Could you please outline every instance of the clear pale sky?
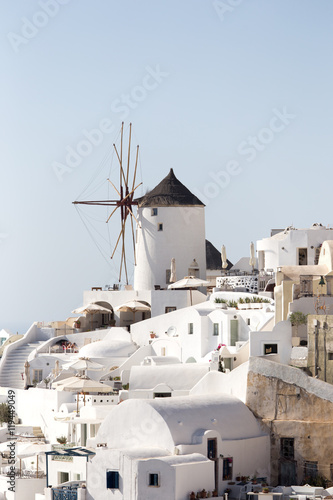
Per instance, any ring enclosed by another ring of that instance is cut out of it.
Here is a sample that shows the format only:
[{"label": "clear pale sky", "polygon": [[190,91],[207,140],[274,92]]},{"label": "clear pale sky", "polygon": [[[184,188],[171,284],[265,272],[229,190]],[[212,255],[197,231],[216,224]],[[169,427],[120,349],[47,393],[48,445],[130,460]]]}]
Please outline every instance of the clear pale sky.
[{"label": "clear pale sky", "polygon": [[[206,237],[218,248],[225,243],[228,257],[233,262],[249,254],[249,242],[268,236],[271,228],[308,227],[313,223],[333,224],[331,209],[333,106],[332,96],[333,4],[331,0],[223,0],[216,2],[209,0],[122,0],[3,0],[0,5],[1,94],[0,139],[1,174],[0,193],[0,327],[24,333],[33,321],[61,320],[71,315],[70,311],[82,304],[82,291],[93,286],[117,283],[117,263],[109,260],[107,248],[100,253],[71,202],[80,196],[92,178],[99,189],[91,197],[113,195],[105,180],[108,176],[118,184],[117,164],[110,152],[123,119],[127,132],[129,122],[133,122],[133,146],[140,144],[139,180],[144,186],[140,194],[156,185],[173,168],[177,177],[206,204]],[[105,230],[106,209],[93,209],[85,215]],[[119,233],[119,220],[114,217],[107,229],[111,240]],[[96,144],[87,147],[87,134]],[[77,150],[85,154],[74,157],[69,153]],[[104,130],[91,136],[92,129]]]}]

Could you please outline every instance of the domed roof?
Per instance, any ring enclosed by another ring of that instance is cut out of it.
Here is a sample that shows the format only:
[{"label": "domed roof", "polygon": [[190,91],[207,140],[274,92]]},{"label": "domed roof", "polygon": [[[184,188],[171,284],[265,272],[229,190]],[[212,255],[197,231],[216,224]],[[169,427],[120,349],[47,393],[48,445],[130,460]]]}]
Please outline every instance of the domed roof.
[{"label": "domed roof", "polygon": [[135,351],[135,346],[130,342],[122,340],[118,340],[106,340],[94,342],[85,346],[80,349],[80,357],[96,358],[119,357],[127,356]]},{"label": "domed roof", "polygon": [[[133,439],[137,447],[141,445],[163,448],[172,451],[177,444],[189,444],[200,438],[206,430],[214,430],[219,433],[222,439],[229,440],[247,439],[264,435],[257,420],[245,404],[234,396],[223,394],[215,394],[206,396],[192,396],[144,400],[130,399],[123,402],[112,411],[106,418],[99,429],[97,439],[101,442],[106,442],[110,448],[133,447]],[[139,422],[141,422],[140,432],[136,432]],[[127,432],[122,432],[123,428]]]},{"label": "domed roof", "polygon": [[170,206],[204,206],[204,204],[183,185],[175,176],[172,168],[171,167],[169,174],[152,190],[142,197],[137,199],[138,205],[140,207],[148,207],[153,206],[157,207]]}]

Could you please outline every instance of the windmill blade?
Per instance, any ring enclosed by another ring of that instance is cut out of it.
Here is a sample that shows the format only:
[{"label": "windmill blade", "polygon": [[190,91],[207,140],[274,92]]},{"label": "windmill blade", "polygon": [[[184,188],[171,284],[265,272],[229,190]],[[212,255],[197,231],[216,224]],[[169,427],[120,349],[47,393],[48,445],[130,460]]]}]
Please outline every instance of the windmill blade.
[{"label": "windmill blade", "polygon": [[115,186],[111,181],[109,178],[107,179],[113,187],[120,197],[121,197],[121,195],[117,188]]},{"label": "windmill blade", "polygon": [[137,169],[138,159],[139,150],[139,146],[137,146],[137,151],[135,165],[134,173],[133,178],[132,190],[133,190],[135,183]]},{"label": "windmill blade", "polygon": [[116,206],[116,207],[111,213],[106,221],[106,223],[108,223],[110,219],[115,212],[118,208],[118,206]]},{"label": "windmill blade", "polygon": [[142,182],[136,186],[133,190],[124,197],[122,201],[125,201],[130,195],[134,193],[134,192],[142,183]]},{"label": "windmill blade", "polygon": [[[125,275],[126,277],[126,284],[128,284],[128,280],[127,269],[126,261],[125,244],[125,223],[123,224],[122,235],[122,250],[121,261],[119,277],[119,281],[121,280],[122,268],[124,262]],[[126,218],[124,221],[125,222]]]},{"label": "windmill blade", "polygon": [[112,259],[114,255],[120,240],[122,234],[123,228],[125,224],[126,220],[124,220],[122,224],[122,227],[117,240],[115,247],[111,256],[111,260]]},{"label": "windmill blade", "polygon": [[120,157],[115,144],[113,144],[115,150],[117,155],[120,166],[120,185],[122,188],[122,177],[125,183],[125,176],[123,171],[121,157]]},{"label": "windmill blade", "polygon": [[141,228],[140,222],[138,220],[133,213],[129,207],[128,206],[126,207],[132,216],[136,221],[139,227]]},{"label": "windmill blade", "polygon": [[129,138],[128,155],[127,166],[126,183],[126,188],[128,185],[129,172],[130,160],[130,155],[131,139],[131,135],[132,123],[130,123],[129,128]]}]

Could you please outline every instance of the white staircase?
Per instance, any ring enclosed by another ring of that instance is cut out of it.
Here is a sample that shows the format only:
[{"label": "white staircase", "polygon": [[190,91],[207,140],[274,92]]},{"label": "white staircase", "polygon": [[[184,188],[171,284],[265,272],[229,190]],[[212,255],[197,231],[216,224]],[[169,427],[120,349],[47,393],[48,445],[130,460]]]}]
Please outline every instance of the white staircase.
[{"label": "white staircase", "polygon": [[24,365],[30,353],[35,349],[41,345],[45,341],[40,341],[36,342],[28,343],[19,346],[11,351],[6,358],[7,359],[2,359],[1,363],[4,363],[0,377],[0,386],[20,389],[24,389]]}]

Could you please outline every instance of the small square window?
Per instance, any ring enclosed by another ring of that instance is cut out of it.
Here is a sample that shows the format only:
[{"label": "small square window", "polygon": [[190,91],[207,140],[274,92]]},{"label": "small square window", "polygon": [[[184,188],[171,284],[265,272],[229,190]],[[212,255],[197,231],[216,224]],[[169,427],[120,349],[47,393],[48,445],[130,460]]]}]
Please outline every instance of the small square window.
[{"label": "small square window", "polygon": [[151,211],[151,216],[157,216],[158,214],[158,209],[156,208],[152,208]]},{"label": "small square window", "polygon": [[158,223],[158,231],[163,231],[163,223]]},{"label": "small square window", "polygon": [[333,360],[333,352],[328,352],[328,360]]},{"label": "small square window", "polygon": [[166,306],[165,309],[165,313],[167,313],[175,311],[178,308],[175,306]]},{"label": "small square window", "polygon": [[219,325],[218,323],[214,323],[213,326],[213,334],[214,336],[218,336],[219,334]]},{"label": "small square window", "polygon": [[119,472],[117,471],[112,471],[108,470],[110,471],[106,471],[106,475],[107,489],[119,489]]},{"label": "small square window", "polygon": [[278,352],[278,345],[276,344],[265,344],[264,347],[264,353],[265,355],[270,354],[277,354]]},{"label": "small square window", "polygon": [[193,334],[193,323],[188,323],[188,334]]},{"label": "small square window", "polygon": [[150,473],[149,476],[149,486],[158,487],[159,485],[159,474],[157,473]]}]

